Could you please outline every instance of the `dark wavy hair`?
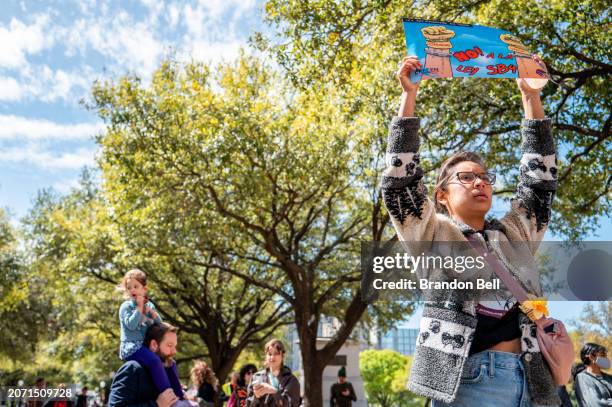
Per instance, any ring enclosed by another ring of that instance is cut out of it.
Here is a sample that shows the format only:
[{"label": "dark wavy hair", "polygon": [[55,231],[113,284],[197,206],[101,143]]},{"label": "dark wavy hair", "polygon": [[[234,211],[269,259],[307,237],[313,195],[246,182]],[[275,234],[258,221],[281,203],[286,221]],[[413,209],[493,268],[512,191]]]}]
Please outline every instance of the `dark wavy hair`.
[{"label": "dark wavy hair", "polygon": [[586,367],[592,363],[588,356],[596,354],[602,352],[607,352],[607,350],[604,346],[594,343],[587,343],[581,348],[580,355],[581,363],[575,365],[572,369],[572,376],[575,380],[576,375],[586,369]]},{"label": "dark wavy hair", "polygon": [[249,372],[253,372],[254,373],[257,371],[257,367],[253,364],[246,364],[241,367],[239,371],[238,385],[242,387],[246,387],[245,377]]}]

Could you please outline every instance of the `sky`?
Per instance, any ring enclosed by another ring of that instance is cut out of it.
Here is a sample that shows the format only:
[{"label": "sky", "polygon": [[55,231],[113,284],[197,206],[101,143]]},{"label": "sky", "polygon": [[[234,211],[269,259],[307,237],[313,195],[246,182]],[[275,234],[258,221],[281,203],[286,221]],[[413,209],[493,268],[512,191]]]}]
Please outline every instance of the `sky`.
[{"label": "sky", "polygon": [[96,146],[92,137],[103,130],[101,121],[82,106],[81,101],[88,98],[90,87],[95,80],[114,78],[130,73],[138,75],[146,81],[164,57],[172,55],[182,60],[192,59],[215,63],[236,58],[240,47],[246,47],[249,34],[262,28],[263,3],[259,0],[235,0],[171,1],[152,0],[108,1],[38,1],[34,2],[3,0],[0,16],[0,206],[8,211],[14,222],[26,214],[39,190],[50,187],[63,194],[76,184],[83,167],[95,165]]},{"label": "sky", "polygon": [[[255,30],[266,31],[263,22],[263,0],[193,0],[189,1],[147,0],[114,1],[72,0],[24,1],[4,0],[0,21],[0,208],[6,209],[15,223],[28,212],[38,191],[50,187],[60,193],[66,193],[76,185],[83,166],[95,166],[96,146],[92,138],[103,130],[102,122],[80,103],[87,100],[91,86],[95,80],[112,79],[127,74],[136,74],[146,81],[164,57],[171,55],[183,60],[195,59],[214,63],[234,59],[241,47],[247,47],[248,36]],[[612,241],[612,219],[607,217],[592,238]]]}]

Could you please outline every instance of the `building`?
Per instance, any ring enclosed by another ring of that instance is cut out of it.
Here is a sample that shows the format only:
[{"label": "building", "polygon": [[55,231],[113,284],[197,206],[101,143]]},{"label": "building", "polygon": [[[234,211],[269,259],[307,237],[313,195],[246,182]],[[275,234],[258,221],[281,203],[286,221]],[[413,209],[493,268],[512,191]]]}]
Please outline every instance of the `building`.
[{"label": "building", "polygon": [[378,338],[376,346],[377,349],[388,349],[393,350],[404,355],[413,355],[415,351],[418,334],[418,329],[410,328],[394,328],[385,333],[378,332]]},{"label": "building", "polygon": [[[339,350],[334,358],[325,368],[323,372],[323,405],[330,405],[330,389],[333,383],[337,383],[337,375],[338,371],[342,366],[346,366],[347,380],[352,383],[354,389],[357,397],[357,401],[353,403],[353,407],[366,407],[368,406],[359,368],[359,353],[368,347],[360,341],[356,339],[348,339]],[[291,347],[286,360],[287,365],[295,372],[301,383],[303,389],[303,374],[301,357],[299,345],[299,340],[295,328],[291,328],[287,334],[286,338]],[[317,340],[317,348],[323,347],[334,335],[338,326],[338,321],[333,318],[324,317],[319,325]]]}]

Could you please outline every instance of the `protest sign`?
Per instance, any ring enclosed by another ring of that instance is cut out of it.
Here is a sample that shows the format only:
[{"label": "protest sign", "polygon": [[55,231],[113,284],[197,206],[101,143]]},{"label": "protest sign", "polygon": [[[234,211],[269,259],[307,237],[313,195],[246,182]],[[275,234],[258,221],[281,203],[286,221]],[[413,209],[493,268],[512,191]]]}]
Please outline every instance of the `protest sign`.
[{"label": "protest sign", "polygon": [[423,68],[412,73],[411,80],[416,83],[422,79],[462,77],[511,78],[526,78],[539,79],[540,81],[530,80],[530,84],[543,85],[549,77],[545,64],[536,56],[531,54],[529,50],[516,36],[505,30],[476,25],[426,20],[404,19],[403,24],[408,55],[417,55]]}]

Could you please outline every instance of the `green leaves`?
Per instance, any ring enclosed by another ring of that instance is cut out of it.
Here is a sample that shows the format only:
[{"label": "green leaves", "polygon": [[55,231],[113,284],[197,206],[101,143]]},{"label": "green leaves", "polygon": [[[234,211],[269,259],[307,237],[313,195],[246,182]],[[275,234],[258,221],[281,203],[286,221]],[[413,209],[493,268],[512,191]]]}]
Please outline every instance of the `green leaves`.
[{"label": "green leaves", "polygon": [[403,406],[418,406],[423,405],[424,400],[414,395],[406,389],[411,360],[410,358],[392,350],[367,350],[360,353],[359,358],[359,363],[360,373],[363,380],[368,402],[382,407]]},{"label": "green leaves", "polygon": [[[455,0],[435,3],[416,1],[411,4],[397,1],[360,2],[328,2],[315,0],[290,2],[270,0],[266,3],[267,21],[278,30],[275,39],[265,39],[262,34],[254,35],[253,42],[262,49],[272,52],[291,80],[301,88],[308,89],[333,84],[343,90],[341,103],[347,107],[346,123],[367,124],[357,127],[358,134],[369,134],[374,138],[372,155],[383,155],[386,124],[397,108],[400,89],[394,78],[394,70],[405,52],[404,37],[401,26],[401,17],[433,19],[485,25],[506,29],[516,34],[535,52],[541,54],[554,78],[542,92],[547,115],[552,118],[561,161],[559,193],[554,205],[556,216],[550,228],[553,233],[572,239],[584,237],[596,227],[598,218],[607,214],[611,208],[612,175],[610,171],[610,126],[612,122],[609,81],[612,70],[608,52],[611,47],[609,31],[610,10],[606,2],[597,0],[590,1],[562,0],[540,3],[522,1],[509,3],[504,1],[482,2]],[[520,99],[514,82],[502,80],[454,80],[449,81],[433,80],[423,82],[418,96],[417,113],[423,119],[424,155],[431,170],[435,170],[449,153],[462,149],[482,152],[489,165],[506,176],[498,192],[506,199],[517,183],[519,128],[522,115]]]}]

